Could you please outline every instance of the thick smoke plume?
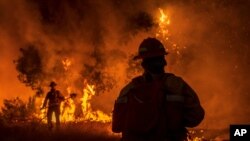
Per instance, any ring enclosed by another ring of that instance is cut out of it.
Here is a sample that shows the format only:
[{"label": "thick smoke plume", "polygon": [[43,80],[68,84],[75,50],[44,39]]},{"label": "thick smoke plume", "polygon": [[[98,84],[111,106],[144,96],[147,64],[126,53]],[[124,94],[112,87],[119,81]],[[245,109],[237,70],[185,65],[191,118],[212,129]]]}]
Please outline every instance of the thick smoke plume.
[{"label": "thick smoke plume", "polygon": [[[181,48],[178,53],[173,52],[167,57],[168,61],[167,70],[183,77],[197,92],[206,111],[206,118],[200,127],[205,128],[225,128],[231,123],[242,123],[250,121],[249,116],[248,101],[250,97],[248,76],[249,68],[249,19],[248,12],[249,2],[241,0],[236,1],[230,0],[176,0],[130,0],[126,1],[120,0],[96,0],[56,0],[50,1],[28,0],[12,1],[0,0],[0,59],[1,67],[0,71],[1,99],[9,97],[34,95],[35,92],[41,93],[48,90],[47,86],[51,80],[56,80],[59,84],[59,88],[67,94],[66,86],[73,86],[72,91],[80,93],[84,78],[97,86],[99,96],[95,97],[93,104],[107,112],[111,112],[114,100],[122,87],[133,75],[130,67],[134,65],[130,60],[131,56],[135,53],[140,42],[146,37],[155,36],[156,20],[159,15],[158,8],[162,8],[169,14],[171,21],[169,28],[170,39],[163,42],[170,51],[173,46]],[[69,68],[65,69],[61,62],[68,58],[72,63]],[[31,86],[35,91],[29,90],[19,82],[24,82],[27,86]]]}]

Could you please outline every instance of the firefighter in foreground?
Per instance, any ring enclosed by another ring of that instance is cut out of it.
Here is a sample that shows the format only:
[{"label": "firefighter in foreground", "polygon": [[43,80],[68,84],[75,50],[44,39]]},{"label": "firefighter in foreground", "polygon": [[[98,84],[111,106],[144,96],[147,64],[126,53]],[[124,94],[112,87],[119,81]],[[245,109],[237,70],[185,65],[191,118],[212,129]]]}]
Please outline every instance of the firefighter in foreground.
[{"label": "firefighter in foreground", "polygon": [[139,45],[139,54],[133,59],[142,59],[141,65],[145,71],[142,75],[135,78],[121,90],[120,94],[115,102],[113,114],[112,127],[113,132],[118,133],[122,132],[122,141],[182,141],[187,140],[187,131],[186,127],[195,127],[203,120],[205,112],[201,106],[197,95],[194,91],[182,78],[170,73],[165,73],[164,68],[167,64],[165,57],[167,54],[163,45],[160,41],[154,38],[147,38]]},{"label": "firefighter in foreground", "polygon": [[52,81],[49,86],[51,87],[51,89],[47,94],[43,103],[43,104],[42,108],[46,108],[47,102],[49,101],[48,105],[47,118],[48,128],[51,130],[53,128],[52,119],[52,115],[53,111],[55,113],[56,121],[56,129],[59,129],[60,123],[60,105],[63,100],[65,100],[64,96],[61,94],[59,90],[56,90],[56,86],[57,84],[53,81]]}]

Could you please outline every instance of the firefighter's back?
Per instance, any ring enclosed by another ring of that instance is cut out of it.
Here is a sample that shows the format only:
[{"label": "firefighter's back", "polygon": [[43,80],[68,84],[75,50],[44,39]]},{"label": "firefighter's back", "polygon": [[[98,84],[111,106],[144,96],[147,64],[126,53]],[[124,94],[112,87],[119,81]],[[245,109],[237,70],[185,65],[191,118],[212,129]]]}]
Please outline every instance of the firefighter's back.
[{"label": "firefighter's back", "polygon": [[[204,116],[204,112],[200,105],[197,99],[189,101],[189,103],[186,102],[186,100],[196,94],[194,93],[189,94],[189,97],[185,91],[186,83],[180,78],[174,75],[166,72],[163,76],[158,79],[154,80],[147,80],[146,76],[140,76],[136,78],[123,89],[121,93],[116,102],[113,115],[113,129],[115,132],[117,128],[122,132],[123,140],[128,141],[152,141],[168,141],[166,140],[175,141],[181,141],[185,139],[187,135],[186,124],[187,120],[185,118],[191,119],[189,112],[191,110],[198,109],[196,114],[198,115],[192,119],[197,121],[187,121],[194,123],[200,123]],[[120,123],[119,127],[114,127],[118,124],[116,122]],[[192,105],[196,105],[196,107],[192,107]],[[185,107],[190,107],[192,108],[188,109]]]}]

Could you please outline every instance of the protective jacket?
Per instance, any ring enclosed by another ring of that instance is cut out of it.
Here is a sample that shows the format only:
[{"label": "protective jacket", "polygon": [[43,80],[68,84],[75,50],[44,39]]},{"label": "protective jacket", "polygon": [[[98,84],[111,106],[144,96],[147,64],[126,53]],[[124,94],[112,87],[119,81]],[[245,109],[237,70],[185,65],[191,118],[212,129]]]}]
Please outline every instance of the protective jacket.
[{"label": "protective jacket", "polygon": [[47,94],[44,101],[43,106],[44,107],[46,106],[48,99],[49,101],[48,107],[50,108],[51,107],[55,107],[60,106],[60,103],[64,100],[64,96],[59,92],[61,91],[55,90],[50,90]]},{"label": "protective jacket", "polygon": [[47,121],[49,129],[52,129],[53,127],[52,120],[52,116],[53,112],[55,113],[56,123],[56,128],[59,129],[60,123],[60,106],[61,102],[65,99],[63,95],[60,92],[60,91],[53,89],[51,89],[47,94],[44,101],[43,106],[43,108],[45,108],[47,104],[48,99],[49,101],[48,106],[47,117]]},{"label": "protective jacket", "polygon": [[205,112],[201,106],[197,95],[191,87],[182,79],[170,73],[165,73],[160,78],[153,80],[148,78],[146,74],[135,78],[127,85],[123,88],[115,103],[114,107],[112,125],[112,131],[118,133],[122,132],[122,141],[182,141],[186,139],[187,135],[187,131],[185,127],[195,127],[203,120]]}]

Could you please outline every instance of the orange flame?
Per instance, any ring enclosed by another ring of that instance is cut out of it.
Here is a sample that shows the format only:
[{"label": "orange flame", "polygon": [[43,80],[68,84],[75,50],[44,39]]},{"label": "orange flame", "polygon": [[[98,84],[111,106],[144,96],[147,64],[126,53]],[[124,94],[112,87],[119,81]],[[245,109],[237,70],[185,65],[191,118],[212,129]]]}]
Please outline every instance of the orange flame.
[{"label": "orange flame", "polygon": [[75,109],[75,104],[73,100],[72,99],[68,99],[66,100],[61,104],[60,108],[61,112],[61,116],[60,118],[62,122],[75,121],[75,115],[74,117]]},{"label": "orange flame", "polygon": [[62,63],[65,71],[66,70],[67,71],[72,64],[72,61],[68,58],[66,58],[62,60]]},{"label": "orange flame", "polygon": [[159,29],[157,33],[156,32],[156,37],[159,37],[165,39],[163,40],[168,40],[169,38],[169,32],[168,27],[170,24],[170,20],[167,14],[164,13],[163,9],[159,8],[160,14],[160,16],[158,20],[159,25]]},{"label": "orange flame", "polygon": [[[190,130],[188,132],[188,137],[187,141],[204,141],[205,139],[205,137],[204,136],[200,137],[195,136],[195,133],[198,131]],[[205,131],[203,130],[199,130],[200,133],[203,133]]]},{"label": "orange flame", "polygon": [[93,85],[88,84],[86,80],[85,79],[84,83],[83,96],[81,99],[82,103],[82,109],[84,116],[84,120],[90,121],[105,122],[110,122],[111,120],[111,116],[106,114],[99,110],[95,111],[93,111],[91,106],[90,101],[95,94],[95,86]]},{"label": "orange flame", "polygon": [[[92,97],[96,94],[95,90],[95,86],[87,83],[87,80],[84,80],[83,96],[82,97],[80,100],[81,100],[81,108],[83,113],[83,117],[79,119],[76,119],[74,114],[75,112],[76,106],[73,99],[67,98],[66,99],[64,102],[63,101],[60,107],[61,113],[60,118],[62,122],[70,122],[89,121],[101,122],[104,123],[111,122],[111,115],[106,114],[100,110],[97,110],[95,111],[92,109],[91,102]],[[43,109],[38,117],[44,122],[46,122],[46,109]],[[55,121],[54,117],[53,116],[52,121]],[[68,87],[68,91],[70,88],[71,87]]]},{"label": "orange flame", "polygon": [[184,46],[182,47],[173,42],[169,39],[171,35],[169,31],[170,24],[171,22],[170,23],[170,18],[163,9],[159,8],[160,17],[159,15],[158,20],[158,26],[155,36],[164,42],[166,42],[170,44],[170,48],[167,48],[172,51],[170,52],[174,52],[178,55],[182,54],[181,53],[181,49],[182,50],[187,48]]},{"label": "orange flame", "polygon": [[[81,107],[80,107],[83,113],[83,115],[81,118],[77,119],[75,117],[75,113],[76,105],[74,102],[74,101],[70,96],[64,100],[61,104],[60,109],[61,113],[60,118],[62,122],[70,122],[87,121],[104,122],[102,123],[110,122],[111,120],[111,115],[108,115],[103,112],[100,110],[98,110],[94,111],[91,106],[91,101],[92,97],[96,94],[95,90],[95,86],[87,83],[87,80],[84,80],[83,90],[81,101]],[[61,61],[65,71],[68,71],[71,65],[72,65],[72,61],[68,58],[66,58]],[[41,110],[40,114],[38,114],[38,118],[42,119],[43,122],[46,122],[46,109],[42,109],[44,110]],[[73,87],[69,86],[66,89],[69,95],[73,92],[72,91]],[[55,119],[53,116],[52,121],[55,121]]]}]

